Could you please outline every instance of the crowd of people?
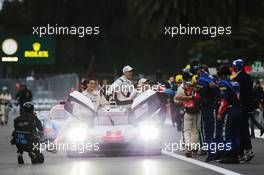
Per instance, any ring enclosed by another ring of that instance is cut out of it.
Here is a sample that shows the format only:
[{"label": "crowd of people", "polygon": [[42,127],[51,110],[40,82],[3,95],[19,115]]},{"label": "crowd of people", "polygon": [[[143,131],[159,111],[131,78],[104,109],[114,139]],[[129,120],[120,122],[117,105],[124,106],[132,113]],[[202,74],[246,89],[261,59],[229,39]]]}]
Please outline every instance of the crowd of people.
[{"label": "crowd of people", "polygon": [[[174,82],[172,77],[167,81],[172,89],[177,89],[174,94],[170,95],[174,97],[174,101],[170,101],[172,121],[173,125],[177,124],[178,130],[182,130],[184,143],[186,144],[185,156],[190,157],[198,154],[198,150],[193,147],[196,143],[218,144],[218,148],[216,152],[211,149],[206,149],[208,155],[205,162],[217,161],[224,163],[242,163],[250,161],[254,156],[250,137],[255,137],[255,125],[260,131],[260,136],[264,134],[264,129],[261,123],[255,118],[263,112],[263,105],[264,93],[260,82],[256,81],[254,86],[252,77],[244,70],[245,62],[241,59],[237,59],[231,64],[235,74],[231,74],[230,67],[224,65],[219,67],[217,75],[215,76],[210,75],[207,66],[194,62],[184,68],[181,75],[177,75]],[[222,149],[219,148],[220,143],[224,145]],[[249,119],[252,125],[249,128]],[[248,131],[251,127],[251,132]]]}]

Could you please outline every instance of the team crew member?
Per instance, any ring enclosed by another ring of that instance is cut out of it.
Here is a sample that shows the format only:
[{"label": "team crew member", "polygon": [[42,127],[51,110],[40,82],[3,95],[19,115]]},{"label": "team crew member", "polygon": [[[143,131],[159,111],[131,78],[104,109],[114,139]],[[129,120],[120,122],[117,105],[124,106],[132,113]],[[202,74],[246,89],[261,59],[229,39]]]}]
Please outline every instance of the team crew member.
[{"label": "team crew member", "polygon": [[254,111],[254,118],[251,118],[251,123],[250,129],[251,127],[251,131],[250,133],[252,138],[255,138],[255,132],[254,134],[255,125],[260,131],[260,138],[264,133],[264,127],[255,119],[260,115],[260,111],[263,111],[264,93],[263,88],[262,89],[260,81],[256,81],[253,89],[254,99],[254,105],[253,103]]},{"label": "team crew member", "polygon": [[169,80],[165,83],[167,84],[165,84],[166,88],[169,88],[173,90],[173,91],[177,91],[177,87],[175,79],[172,75],[170,78],[169,76]]},{"label": "team crew member", "polygon": [[228,66],[221,66],[218,73],[220,80],[218,84],[219,85],[220,93],[219,104],[220,104],[217,115],[217,120],[221,122],[221,127],[218,128],[220,133],[221,142],[225,145],[229,145],[228,148],[226,147],[224,151],[223,157],[220,163],[239,163],[239,157],[238,159],[239,154],[240,142],[240,121],[242,113],[240,106],[239,95],[239,90],[240,90],[238,82],[233,82],[227,77],[231,75],[231,73]]},{"label": "team crew member", "polygon": [[[182,122],[183,124],[182,120],[183,122],[184,109],[183,109],[180,101],[177,101],[174,97],[175,113],[175,119],[172,118],[172,123],[174,123],[174,121],[177,125],[177,129],[178,131],[182,131]],[[183,82],[183,80],[182,75],[178,74],[180,75],[176,75],[175,79],[177,88],[178,91],[178,89]],[[177,94],[177,91],[176,92]]]},{"label": "team crew member", "polygon": [[25,84],[21,84],[21,89],[16,95],[16,97],[15,97],[18,102],[20,106],[20,115],[23,115],[23,109],[22,111],[23,105],[23,104],[27,102],[31,102],[33,97],[31,92],[27,87]]},{"label": "team crew member", "polygon": [[135,97],[137,93],[131,81],[133,76],[133,73],[135,69],[127,65],[128,66],[123,67],[122,73],[123,71],[123,75],[116,80],[115,81],[110,87],[109,91],[111,91],[113,98],[116,102],[116,104],[121,105],[125,105],[132,104]]},{"label": "team crew member", "polygon": [[0,113],[1,125],[4,126],[2,125],[7,125],[8,119],[8,115],[11,107],[11,103],[10,102],[12,98],[10,93],[8,92],[8,88],[3,86],[2,91],[0,94]]},{"label": "team crew member", "polygon": [[192,75],[184,71],[183,75],[183,79],[184,79],[183,83],[179,86],[175,97],[176,101],[181,101],[183,105],[185,110],[184,119],[184,131],[185,147],[186,151],[185,153],[186,157],[191,157],[194,155],[196,155],[198,150],[194,150],[197,148],[191,146],[196,145],[197,145],[199,141],[199,137],[198,130],[199,130],[201,121],[200,122],[201,117],[198,105],[197,106],[197,101],[195,97],[197,97],[195,93],[194,88],[191,83],[191,81]]},{"label": "team crew member", "polygon": [[87,80],[87,89],[81,93],[91,100],[94,105],[94,106],[96,110],[98,109],[100,105],[107,105],[108,103],[108,102],[105,98],[99,91],[95,90],[96,88],[96,79],[92,78],[91,78]]},{"label": "team crew member", "polygon": [[170,76],[168,81],[167,81],[165,85],[166,89],[171,91],[171,93],[169,95],[169,104],[170,114],[172,122],[172,125],[175,126],[176,124],[176,106],[174,102],[174,97],[177,90],[177,87],[174,76]]},{"label": "team crew member", "polygon": [[40,120],[37,117],[35,113],[34,115],[34,107],[32,103],[30,102],[26,102],[25,104],[24,102],[22,109],[24,113],[23,114],[23,115],[17,117],[14,121],[14,127],[15,129],[13,133],[12,132],[12,137],[11,144],[15,144],[17,148],[18,157],[18,163],[20,164],[24,164],[24,161],[22,156],[24,151],[28,152],[29,156],[31,159],[32,164],[39,163],[43,163],[44,161],[44,157],[42,153],[40,152],[39,147],[35,147],[37,143],[41,142],[40,141],[40,138],[43,134],[43,127]]},{"label": "team crew member", "polygon": [[[200,103],[201,105],[202,118],[203,124],[204,136],[205,142],[209,145],[216,142],[216,130],[217,126],[216,121],[217,98],[219,94],[219,91],[217,85],[211,77],[209,73],[204,70],[202,65],[199,64],[190,69],[195,73],[195,74],[199,76],[197,83],[198,92],[201,97]],[[208,150],[208,156],[205,161],[208,162],[212,161],[219,160],[219,155],[214,153],[214,151],[210,150]]]},{"label": "team crew member", "polygon": [[254,156],[252,149],[252,146],[250,138],[249,129],[249,121],[248,123],[249,118],[253,118],[254,117],[253,108],[253,81],[250,75],[246,73],[244,69],[245,63],[242,59],[238,59],[233,62],[233,66],[236,73],[236,75],[233,80],[237,81],[240,85],[240,99],[243,112],[243,117],[241,117],[241,129],[240,134],[241,132],[241,139],[240,137],[241,142],[240,151],[240,160],[243,161],[250,161]]}]

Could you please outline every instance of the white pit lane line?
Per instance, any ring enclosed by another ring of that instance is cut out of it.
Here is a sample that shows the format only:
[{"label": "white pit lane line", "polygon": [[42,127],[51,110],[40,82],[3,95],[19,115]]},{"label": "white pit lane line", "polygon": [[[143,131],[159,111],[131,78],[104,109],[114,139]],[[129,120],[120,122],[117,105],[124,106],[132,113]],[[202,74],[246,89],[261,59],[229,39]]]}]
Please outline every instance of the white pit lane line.
[{"label": "white pit lane line", "polygon": [[203,162],[190,158],[188,158],[184,156],[171,152],[163,150],[162,149],[162,154],[173,157],[180,160],[196,165],[197,165],[204,168],[209,169],[218,173],[226,175],[242,175],[242,174],[232,171],[225,169],[221,167],[216,166]]}]

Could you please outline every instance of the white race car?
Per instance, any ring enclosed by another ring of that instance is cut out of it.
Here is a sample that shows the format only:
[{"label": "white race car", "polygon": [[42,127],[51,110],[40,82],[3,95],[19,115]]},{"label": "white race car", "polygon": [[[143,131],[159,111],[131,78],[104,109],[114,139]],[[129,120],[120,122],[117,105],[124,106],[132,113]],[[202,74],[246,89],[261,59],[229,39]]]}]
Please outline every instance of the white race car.
[{"label": "white race car", "polygon": [[136,97],[131,105],[109,105],[101,107],[96,111],[92,102],[82,94],[76,91],[72,92],[69,96],[68,102],[65,105],[65,110],[69,113],[70,117],[66,120],[68,120],[63,126],[56,140],[56,144],[63,144],[64,148],[67,147],[66,153],[68,157],[78,157],[102,154],[118,155],[122,154],[137,155],[161,155],[161,134],[162,121],[164,121],[159,114],[161,110],[161,103],[156,92],[149,90]]}]

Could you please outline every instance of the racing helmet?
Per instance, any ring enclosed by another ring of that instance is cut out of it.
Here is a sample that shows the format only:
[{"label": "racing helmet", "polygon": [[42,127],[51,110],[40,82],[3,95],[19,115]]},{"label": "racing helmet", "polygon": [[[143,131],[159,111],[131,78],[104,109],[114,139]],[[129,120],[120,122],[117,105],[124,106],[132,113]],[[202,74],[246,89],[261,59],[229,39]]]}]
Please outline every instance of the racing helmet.
[{"label": "racing helmet", "polygon": [[240,59],[237,59],[233,61],[232,65],[238,70],[242,70],[244,68],[245,64],[244,60]]},{"label": "racing helmet", "polygon": [[32,102],[27,102],[23,104],[22,109],[24,113],[33,113],[34,109],[34,106]]},{"label": "racing helmet", "polygon": [[183,78],[182,75],[178,74],[180,75],[176,75],[175,79],[176,83],[182,83],[183,82]]}]

